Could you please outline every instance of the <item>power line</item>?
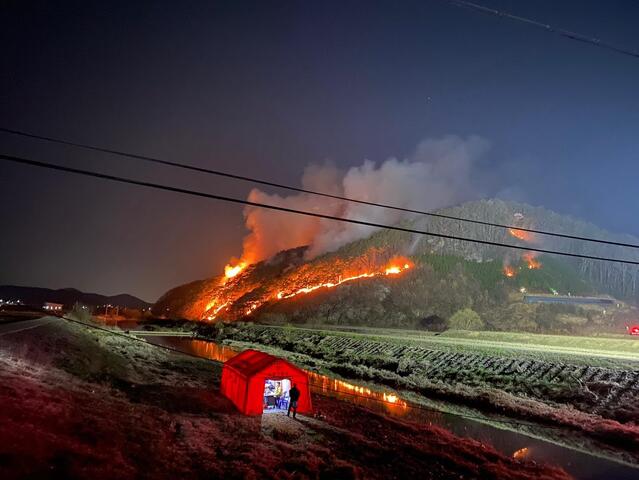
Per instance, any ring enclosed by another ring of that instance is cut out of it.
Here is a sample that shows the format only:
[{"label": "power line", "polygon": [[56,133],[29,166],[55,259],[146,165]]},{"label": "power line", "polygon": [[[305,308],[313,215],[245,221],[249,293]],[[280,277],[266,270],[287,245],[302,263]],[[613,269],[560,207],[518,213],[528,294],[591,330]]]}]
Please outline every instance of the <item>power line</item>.
[{"label": "power line", "polygon": [[[74,323],[122,337],[175,353],[182,354],[190,357],[204,360],[219,365],[225,362],[213,359],[188,352],[165,345],[156,344],[137,337],[116,331],[70,318],[63,315],[56,315],[56,317]],[[454,412],[448,412],[438,409],[414,403],[411,403],[409,408],[417,410],[427,411],[433,413],[446,414],[473,420],[494,422],[502,424],[508,424],[522,426],[541,427],[551,429],[563,429],[564,427],[556,425],[540,425],[535,423],[512,420],[491,419],[486,417],[476,416]],[[369,397],[355,393],[332,390],[335,394],[357,397],[380,403],[397,406],[397,403],[390,402],[385,400],[373,397]],[[335,396],[324,393],[322,388],[309,385],[317,394],[329,398],[335,398]]]},{"label": "power line", "polygon": [[577,33],[528,18],[515,15],[504,11],[491,8],[471,2],[463,0],[444,0],[445,2],[459,7],[466,8],[482,13],[505,18],[532,26],[548,32],[557,34],[566,38],[589,44],[618,53],[636,58],[639,58],[639,52],[605,42],[598,38]]},{"label": "power line", "polygon": [[475,239],[402,227],[394,226],[318,213],[267,204],[214,194],[165,185],[102,173],[90,171],[13,156],[0,154],[0,159],[4,161],[82,175],[127,184],[140,186],[198,197],[218,200],[222,201],[278,211],[343,222],[377,228],[430,236],[445,239],[462,241],[487,245],[548,254],[553,254],[571,257],[635,265],[639,265],[639,261],[628,260],[590,255],[565,252],[554,250],[508,244],[485,240]]},{"label": "power line", "polygon": [[183,169],[262,185],[344,201],[353,203],[439,218],[493,227],[516,230],[556,237],[639,249],[639,244],[634,244],[560,233],[515,226],[454,216],[395,206],[381,203],[373,202],[301,188],[247,176],[185,164],[137,154],[54,138],[17,130],[0,127],[0,132],[26,137],[53,143],[100,152]]}]

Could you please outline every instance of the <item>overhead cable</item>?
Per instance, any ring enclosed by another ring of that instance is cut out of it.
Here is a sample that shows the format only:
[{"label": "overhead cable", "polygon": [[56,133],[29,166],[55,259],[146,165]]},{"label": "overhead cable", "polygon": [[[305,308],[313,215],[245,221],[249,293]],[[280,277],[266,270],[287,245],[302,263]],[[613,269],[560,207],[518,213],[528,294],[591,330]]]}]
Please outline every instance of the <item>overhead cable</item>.
[{"label": "overhead cable", "polygon": [[91,145],[50,137],[35,134],[18,130],[0,127],[0,132],[6,133],[98,152],[110,154],[192,171],[283,189],[300,193],[304,193],[369,206],[382,208],[431,217],[487,226],[527,232],[549,236],[595,243],[639,249],[639,244],[627,243],[582,236],[529,228],[522,226],[511,225],[466,218],[450,215],[368,201],[296,187],[289,185],[237,174],[167,160]]},{"label": "overhead cable", "polygon": [[433,237],[479,244],[549,254],[553,254],[570,257],[635,265],[639,265],[639,261],[560,251],[529,246],[524,246],[458,236],[392,225],[388,225],[362,220],[341,217],[257,202],[231,197],[138,180],[65,166],[57,164],[53,164],[15,156],[0,154],[0,160],[20,164],[81,175],[106,180],[188,195],[197,197],[217,200],[289,213],[371,227],[429,236]]}]

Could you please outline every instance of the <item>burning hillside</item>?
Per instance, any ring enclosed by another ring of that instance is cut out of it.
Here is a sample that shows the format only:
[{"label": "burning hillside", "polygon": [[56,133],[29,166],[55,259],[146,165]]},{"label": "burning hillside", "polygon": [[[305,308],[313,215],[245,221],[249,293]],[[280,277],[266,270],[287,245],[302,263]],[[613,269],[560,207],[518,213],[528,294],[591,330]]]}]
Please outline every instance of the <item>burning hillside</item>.
[{"label": "burning hillside", "polygon": [[[212,285],[208,280],[179,288],[190,298],[175,309],[175,305],[164,306],[164,298],[159,301],[161,314],[178,315],[211,321],[219,319],[237,319],[252,315],[266,305],[364,280],[400,275],[414,265],[408,258],[394,256],[399,252],[412,253],[410,248],[384,248],[382,253],[375,249],[345,258],[329,255],[354,242],[368,238],[376,231],[370,227],[310,216],[302,216],[265,209],[253,205],[245,208],[244,213],[247,232],[240,258],[232,260],[225,268],[223,276]],[[366,160],[361,166],[342,171],[331,165],[308,165],[300,182],[305,189],[372,202],[387,202],[402,208],[398,209],[380,209],[335,198],[327,199],[305,192],[284,196],[253,189],[247,198],[251,202],[301,210],[339,217],[389,224],[409,220],[414,216],[405,209],[432,209],[452,204],[467,198],[472,186],[470,171],[472,164],[489,146],[482,138],[472,136],[466,139],[455,137],[423,141],[410,157],[403,160],[392,158],[378,165]],[[332,260],[320,260],[328,255]]]},{"label": "burning hillside", "polygon": [[387,251],[371,249],[363,255],[347,258],[332,255],[310,262],[303,261],[305,247],[281,252],[269,260],[250,265],[238,263],[235,267],[227,266],[224,276],[206,283],[206,287],[197,291],[181,293],[190,297],[186,304],[181,307],[179,312],[172,312],[169,306],[164,308],[166,312],[190,318],[208,321],[223,320],[236,320],[251,316],[265,306],[283,302],[295,297],[307,295],[317,291],[334,289],[344,284],[365,281],[369,279],[399,276],[414,266],[413,261],[406,257],[393,255]]},{"label": "burning hillside", "polygon": [[[537,235],[528,231],[515,228],[509,228],[508,233],[510,236],[526,244],[538,244],[540,241]],[[528,251],[521,254],[521,260],[529,270],[536,270],[541,268],[542,266],[541,262],[537,259],[538,253],[534,251]],[[517,269],[512,265],[510,256],[506,256],[504,260],[503,274],[509,278],[514,278],[517,274]],[[521,221],[523,218],[523,214],[515,214],[516,221]]]},{"label": "burning hillside", "polygon": [[[351,242],[334,251],[310,258],[308,246],[284,250],[262,261],[250,261],[250,249],[244,251],[241,258],[230,261],[223,274],[173,288],[160,298],[153,308],[154,315],[205,321],[250,320],[258,322],[293,323],[315,322],[332,324],[416,327],[427,326],[436,318],[448,319],[456,312],[470,307],[497,329],[513,329],[513,310],[521,307],[511,304],[509,294],[525,290],[530,293],[546,293],[553,292],[591,295],[614,290],[615,282],[601,286],[583,274],[596,273],[598,264],[544,255],[540,257],[530,250],[512,250],[391,231],[378,231],[366,238]],[[461,224],[452,232],[466,237],[485,238],[497,242],[505,242],[524,247],[560,248],[556,241],[520,235],[523,228],[564,229],[567,233],[584,234],[586,226],[566,217],[524,205],[488,200],[437,211],[439,213],[514,225],[513,232]],[[435,232],[451,233],[451,222],[442,219],[422,217],[404,224]],[[526,319],[525,329],[535,329],[536,319],[533,309],[527,307],[518,318]],[[617,290],[634,285],[631,280],[616,279]],[[615,269],[609,265],[611,278],[615,280]],[[605,237],[603,233],[593,232],[595,236]],[[592,249],[584,253],[602,253]]]}]

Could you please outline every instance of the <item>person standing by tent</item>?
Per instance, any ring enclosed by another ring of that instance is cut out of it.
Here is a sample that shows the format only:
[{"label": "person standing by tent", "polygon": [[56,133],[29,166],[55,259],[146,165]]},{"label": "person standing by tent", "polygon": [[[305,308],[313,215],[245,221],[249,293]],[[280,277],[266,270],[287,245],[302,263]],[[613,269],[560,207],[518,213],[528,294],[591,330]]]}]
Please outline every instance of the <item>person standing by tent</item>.
[{"label": "person standing by tent", "polygon": [[289,392],[290,400],[288,409],[287,416],[290,416],[291,410],[293,411],[293,418],[296,418],[298,403],[300,396],[300,391],[294,383]]}]

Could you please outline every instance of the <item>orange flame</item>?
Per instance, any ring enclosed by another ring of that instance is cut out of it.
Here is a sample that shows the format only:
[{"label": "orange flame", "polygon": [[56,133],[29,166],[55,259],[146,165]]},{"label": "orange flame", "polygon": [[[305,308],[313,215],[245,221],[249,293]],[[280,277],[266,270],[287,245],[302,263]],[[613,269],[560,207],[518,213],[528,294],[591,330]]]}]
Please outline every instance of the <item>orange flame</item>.
[{"label": "orange flame", "polygon": [[411,262],[406,259],[402,259],[397,266],[398,259],[394,259],[383,271],[364,273],[357,275],[344,278],[340,277],[337,282],[328,282],[315,285],[308,287],[304,287],[288,294],[283,291],[278,292],[277,299],[287,299],[300,294],[306,294],[322,288],[333,288],[347,282],[363,278],[370,278],[382,275],[397,275],[410,268],[411,268]]},{"label": "orange flame", "polygon": [[523,255],[522,254],[522,258],[527,264],[528,269],[540,269],[542,265],[540,261],[536,259],[537,253],[533,252],[528,252]]},{"label": "orange flame", "polygon": [[520,240],[524,241],[529,242],[533,241],[533,235],[529,232],[523,230],[511,228],[507,231],[509,231],[510,235]]},{"label": "orange flame", "polygon": [[253,301],[247,309],[246,307],[245,313],[247,316],[251,314],[260,306],[260,302],[256,301],[254,303]]},{"label": "orange flame", "polygon": [[503,269],[504,275],[509,278],[512,278],[516,276],[516,272],[515,268],[509,265],[505,265]]},{"label": "orange flame", "polygon": [[[224,303],[215,308],[212,313],[207,316],[208,321],[209,320],[214,320],[218,314],[223,308],[228,307],[230,302],[229,303],[228,301]],[[214,307],[217,301],[217,299],[215,299],[207,305],[206,310],[207,311]]]},{"label": "orange flame", "polygon": [[247,266],[245,262],[241,262],[233,267],[231,264],[226,265],[224,270],[225,274],[225,278],[228,279],[232,278],[236,276]]},{"label": "orange flame", "polygon": [[397,395],[393,394],[389,394],[383,393],[383,400],[389,403],[396,403],[399,401],[399,397]]},{"label": "orange flame", "polygon": [[[281,290],[269,295],[256,300],[251,301],[245,304],[233,305],[243,295],[235,295],[231,298],[223,294],[215,297],[207,304],[202,318],[209,320],[214,320],[224,308],[228,311],[235,307],[240,307],[237,311],[246,316],[250,315],[267,302],[288,299],[301,294],[307,294],[320,289],[327,288],[334,288],[344,283],[353,281],[358,279],[369,278],[380,276],[398,275],[413,267],[413,263],[409,259],[401,257],[395,257],[384,267],[378,270],[358,274],[345,277],[340,276],[337,280],[328,281],[287,291]],[[221,285],[223,289],[227,280],[239,274],[248,264],[244,261],[233,267],[228,265]]]}]

